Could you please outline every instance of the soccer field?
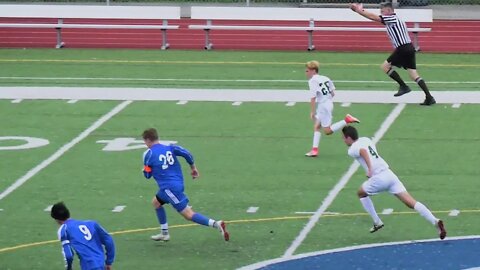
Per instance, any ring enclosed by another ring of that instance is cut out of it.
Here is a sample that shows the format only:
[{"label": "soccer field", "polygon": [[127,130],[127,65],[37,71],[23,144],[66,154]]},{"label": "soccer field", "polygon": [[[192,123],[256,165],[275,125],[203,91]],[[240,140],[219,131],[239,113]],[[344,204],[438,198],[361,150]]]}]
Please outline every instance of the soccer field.
[{"label": "soccer field", "polygon": [[[286,107],[284,102],[245,102],[233,107],[231,102],[191,102],[181,105],[174,101],[123,101],[120,96],[118,101],[94,100],[0,100],[0,269],[62,269],[63,263],[56,235],[57,226],[44,209],[58,201],[64,201],[71,210],[73,219],[96,219],[114,235],[117,246],[115,269],[181,268],[186,269],[232,269],[283,256],[365,244],[437,238],[437,231],[421,217],[388,194],[373,197],[377,210],[386,225],[379,233],[370,234],[371,220],[356,197],[356,190],[365,179],[364,171],[358,169],[334,197],[331,192],[353,165],[340,134],[321,137],[319,158],[309,159],[302,155],[310,149],[312,135],[308,103],[298,103]],[[220,52],[183,52],[67,50],[0,50],[1,86],[160,87],[218,89],[228,88],[289,89],[306,89],[303,61],[324,58],[326,74],[336,81],[338,90],[378,90],[393,89],[394,85],[377,67],[386,55],[379,54]],[[363,120],[358,126],[360,135],[379,138],[378,150],[401,179],[411,194],[444,220],[450,237],[479,235],[480,206],[476,197],[480,132],[476,118],[480,113],[479,104],[440,104],[430,107],[422,107],[415,104],[345,104],[335,103],[334,120],[339,120],[348,112]],[[217,231],[184,221],[169,205],[167,209],[172,239],[167,243],[153,242],[148,238],[159,230],[150,202],[157,188],[153,181],[144,179],[141,172],[143,147],[140,138],[141,131],[149,127],[159,128],[161,140],[174,141],[190,150],[195,157],[201,176],[197,181],[186,178],[186,193],[196,211],[227,222],[232,241],[225,243]],[[420,72],[434,90],[478,90],[479,55],[420,55]],[[326,198],[332,198],[332,202],[303,240],[294,241]],[[32,148],[11,150],[25,141],[4,138],[16,136],[48,140],[48,144]],[[126,206],[121,212],[111,212],[116,206]],[[259,207],[255,213],[246,212],[250,207]]]}]

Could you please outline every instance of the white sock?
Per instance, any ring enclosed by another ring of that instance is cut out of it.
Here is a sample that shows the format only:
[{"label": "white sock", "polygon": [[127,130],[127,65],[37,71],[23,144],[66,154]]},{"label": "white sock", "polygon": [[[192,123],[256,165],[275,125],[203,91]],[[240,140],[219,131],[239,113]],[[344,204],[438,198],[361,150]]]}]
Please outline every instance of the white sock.
[{"label": "white sock", "polygon": [[159,225],[161,226],[161,230],[168,230],[168,223],[163,224]]},{"label": "white sock", "polygon": [[321,136],[321,132],[317,131],[314,132],[313,143],[313,148],[318,148]]},{"label": "white sock", "polygon": [[369,213],[373,220],[375,225],[381,224],[382,222],[377,213],[374,207],[372,200],[368,196],[366,197],[360,198],[360,200],[365,210]]},{"label": "white sock", "polygon": [[339,121],[331,125],[330,128],[333,132],[336,132],[346,126],[347,124],[345,120],[340,120],[342,121]]},{"label": "white sock", "polygon": [[429,221],[432,225],[436,225],[436,224],[438,220],[431,212],[427,207],[420,202],[417,201],[415,205],[414,204],[414,209],[423,217]]},{"label": "white sock", "polygon": [[212,219],[209,219],[208,226],[212,227],[217,228],[218,225],[216,221]]}]

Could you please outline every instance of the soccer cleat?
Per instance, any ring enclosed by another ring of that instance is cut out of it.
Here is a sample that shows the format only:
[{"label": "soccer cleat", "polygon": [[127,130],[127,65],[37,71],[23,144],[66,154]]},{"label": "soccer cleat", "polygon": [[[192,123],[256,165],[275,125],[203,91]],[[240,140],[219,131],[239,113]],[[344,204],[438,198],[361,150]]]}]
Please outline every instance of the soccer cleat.
[{"label": "soccer cleat", "polygon": [[312,149],[312,150],[304,155],[307,157],[316,157],[318,154],[318,150],[316,150]]},{"label": "soccer cleat", "polygon": [[156,235],[151,236],[151,239],[155,241],[162,241],[166,242],[170,240],[170,236],[169,234],[165,234],[161,233]]},{"label": "soccer cleat", "polygon": [[354,123],[360,123],[359,119],[358,119],[353,116],[349,114],[347,114],[344,119],[347,124]]},{"label": "soccer cleat", "polygon": [[408,93],[412,91],[411,90],[407,85],[403,86],[400,86],[398,92],[393,95],[396,97],[398,97]]},{"label": "soccer cleat", "polygon": [[436,100],[432,97],[434,96],[429,96],[431,97],[426,97],[423,103],[420,103],[420,105],[424,106],[428,106],[436,104]]},{"label": "soccer cleat", "polygon": [[224,221],[220,220],[221,221],[217,221],[217,227],[220,231],[225,241],[229,241],[229,234],[227,230],[226,229],[226,223]]},{"label": "soccer cleat", "polygon": [[384,224],[382,223],[378,224],[374,224],[372,228],[370,229],[370,233],[374,233],[384,227]]},{"label": "soccer cleat", "polygon": [[438,220],[436,226],[439,232],[439,236],[442,241],[446,236],[447,234],[447,231],[446,231],[442,220]]}]

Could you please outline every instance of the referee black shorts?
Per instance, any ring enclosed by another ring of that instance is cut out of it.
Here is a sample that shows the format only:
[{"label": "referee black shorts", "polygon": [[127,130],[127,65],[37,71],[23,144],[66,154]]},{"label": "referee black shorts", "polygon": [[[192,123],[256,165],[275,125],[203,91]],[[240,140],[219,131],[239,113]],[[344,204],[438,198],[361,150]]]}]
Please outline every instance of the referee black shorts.
[{"label": "referee black shorts", "polygon": [[415,49],[413,45],[410,43],[399,46],[395,49],[391,55],[387,58],[387,62],[391,63],[392,65],[400,68],[409,69],[416,69]]}]

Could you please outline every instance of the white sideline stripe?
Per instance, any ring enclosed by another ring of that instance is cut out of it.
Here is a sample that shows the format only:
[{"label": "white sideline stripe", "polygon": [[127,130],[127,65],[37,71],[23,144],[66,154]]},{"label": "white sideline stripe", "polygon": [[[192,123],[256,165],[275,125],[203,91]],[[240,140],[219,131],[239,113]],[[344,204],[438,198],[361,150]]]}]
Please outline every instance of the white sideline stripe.
[{"label": "white sideline stripe", "polygon": [[317,212],[311,212],[305,211],[307,212],[298,211],[300,212],[295,212],[295,214],[303,214],[312,215],[316,213]]},{"label": "white sideline stripe", "polygon": [[235,101],[237,102],[233,102],[232,105],[233,106],[239,106],[243,103],[240,101]]},{"label": "white sideline stripe", "polygon": [[259,207],[255,207],[251,206],[253,207],[249,207],[246,212],[249,213],[256,213],[258,211]]},{"label": "white sideline stripe", "polygon": [[[248,102],[306,102],[310,100],[308,91],[304,89],[298,90],[275,90],[253,89],[217,89],[213,90],[197,89],[159,88],[115,88],[93,87],[0,87],[0,99],[67,99],[90,100],[140,100],[145,101],[152,100],[173,101],[178,102],[179,100],[200,101],[214,101],[233,102],[237,101]],[[345,102],[356,103],[388,103],[400,103],[417,104],[424,100],[424,95],[422,91],[414,91],[406,95],[399,97],[393,97],[393,91],[384,91],[338,90],[333,101],[339,103]],[[461,103],[466,104],[480,104],[480,91],[437,91],[433,94],[438,104],[444,104]]]},{"label": "white sideline stripe", "polygon": [[296,102],[288,102],[287,101],[286,106],[292,107],[290,106],[295,106]]},{"label": "white sideline stripe", "polygon": [[[308,234],[313,228],[318,221],[331,204],[338,194],[345,186],[349,180],[357,170],[360,166],[358,162],[354,161],[351,165],[348,170],[334,187],[334,188],[330,190],[327,197],[323,201],[315,213],[312,217],[310,217],[309,221],[305,226],[300,233],[285,252],[282,257],[285,258],[291,257],[296,250],[306,238]],[[372,139],[373,143],[375,144],[381,139],[388,129],[406,106],[405,104],[398,104],[387,117],[381,125],[377,131]]]},{"label": "white sideline stripe", "polygon": [[268,266],[274,264],[294,260],[315,256],[323,255],[328,254],[348,251],[387,246],[398,245],[435,242],[454,240],[461,240],[476,239],[480,238],[480,235],[470,235],[472,236],[449,237],[443,240],[437,239],[439,238],[429,239],[416,240],[404,241],[392,242],[369,244],[359,245],[340,248],[321,251],[318,251],[300,254],[287,258],[278,258],[256,263],[239,268],[236,270],[253,270]]},{"label": "white sideline stripe", "polygon": [[386,208],[388,209],[384,209],[381,214],[385,215],[389,215],[393,213],[394,209],[390,208]]},{"label": "white sideline stripe", "polygon": [[72,99],[67,102],[69,104],[73,104],[79,101],[76,99]]},{"label": "white sideline stripe", "polygon": [[461,104],[462,103],[454,103],[452,106],[452,108],[460,108]]},{"label": "white sideline stripe", "polygon": [[351,105],[351,103],[349,102],[344,102],[340,105],[343,107],[350,107]]},{"label": "white sideline stripe", "polygon": [[456,209],[452,210],[451,210],[448,215],[451,216],[458,216],[460,213],[460,211]]},{"label": "white sideline stripe", "polygon": [[112,212],[121,212],[127,207],[124,205],[117,205],[119,206],[115,206],[112,210]]},{"label": "white sideline stripe", "polygon": [[[305,83],[307,80],[283,79],[238,79],[204,79],[168,78],[129,78],[97,77],[7,77],[3,76],[5,77],[0,77],[0,80],[56,80],[54,81],[63,80],[93,80],[116,81],[161,81],[196,82],[200,81],[203,82],[292,82]],[[393,82],[391,81],[378,81],[356,80],[335,80],[336,83],[352,83],[350,84],[365,83],[390,84]],[[428,81],[429,84],[480,84],[480,81]]]},{"label": "white sideline stripe", "polygon": [[50,212],[53,206],[54,205],[49,205],[43,210],[46,212]]},{"label": "white sideline stripe", "polygon": [[175,104],[180,105],[184,105],[188,103],[188,101],[186,100],[183,100],[179,101]]},{"label": "white sideline stripe", "polygon": [[38,173],[60,157],[70,149],[88,136],[95,130],[115,115],[121,111],[133,101],[125,101],[118,105],[109,112],[100,118],[70,142],[64,145],[53,154],[28,172],[17,180],[0,194],[0,200],[1,200],[18,188]]},{"label": "white sideline stripe", "polygon": [[14,99],[16,100],[12,100],[11,103],[19,103],[23,100],[21,99]]}]

